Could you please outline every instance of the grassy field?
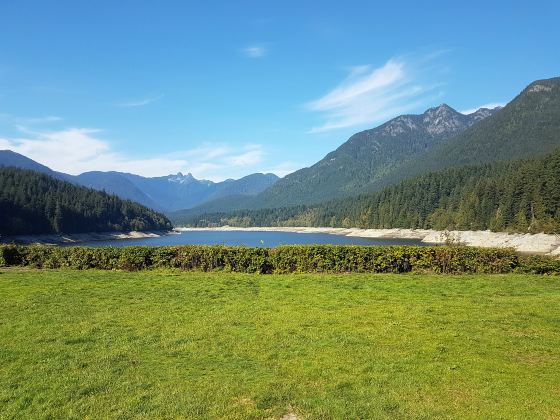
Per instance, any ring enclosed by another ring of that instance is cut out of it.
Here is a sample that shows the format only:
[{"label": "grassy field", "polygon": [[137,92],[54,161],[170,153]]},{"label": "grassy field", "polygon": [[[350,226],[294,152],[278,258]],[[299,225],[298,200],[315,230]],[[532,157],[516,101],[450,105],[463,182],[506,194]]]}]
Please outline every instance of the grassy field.
[{"label": "grassy field", "polygon": [[63,271],[0,269],[0,417],[5,418],[112,418],[121,417],[156,418],[437,418],[560,418],[560,277],[509,275],[477,276],[384,275],[248,275],[219,273]]}]

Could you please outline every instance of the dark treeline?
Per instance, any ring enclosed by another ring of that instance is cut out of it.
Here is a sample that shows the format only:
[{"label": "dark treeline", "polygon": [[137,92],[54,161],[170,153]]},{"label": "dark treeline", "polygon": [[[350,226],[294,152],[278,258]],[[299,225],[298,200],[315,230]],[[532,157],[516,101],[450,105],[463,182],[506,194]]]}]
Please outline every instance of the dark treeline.
[{"label": "dark treeline", "polygon": [[0,234],[9,235],[24,234],[62,233],[145,230],[164,230],[172,227],[168,219],[163,215],[131,201],[121,199],[113,195],[72,184],[34,171],[1,167],[0,172]]},{"label": "dark treeline", "polygon": [[241,210],[229,213],[217,213],[194,216],[174,215],[175,223],[194,226],[206,226],[212,223],[236,226],[313,226],[379,228],[407,228],[475,230],[483,230],[529,232],[560,232],[560,151],[544,157],[530,160],[515,161],[444,170],[405,181],[376,193],[327,202],[319,205],[255,210]]}]

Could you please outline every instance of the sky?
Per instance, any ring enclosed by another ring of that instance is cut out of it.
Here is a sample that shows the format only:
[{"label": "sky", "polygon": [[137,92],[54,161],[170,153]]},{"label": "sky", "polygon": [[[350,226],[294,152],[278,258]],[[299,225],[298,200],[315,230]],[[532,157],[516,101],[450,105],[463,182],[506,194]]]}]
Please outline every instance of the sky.
[{"label": "sky", "polygon": [[94,170],[114,170],[153,176],[191,172],[195,177],[218,181],[259,172],[272,172],[281,176],[314,163],[346,141],[351,134],[376,126],[402,113],[418,113],[444,102],[461,112],[508,103],[531,81],[560,75],[559,25],[560,5],[557,1],[384,2],[366,1],[170,1],[0,0],[0,149],[11,149],[59,171],[74,174]]}]

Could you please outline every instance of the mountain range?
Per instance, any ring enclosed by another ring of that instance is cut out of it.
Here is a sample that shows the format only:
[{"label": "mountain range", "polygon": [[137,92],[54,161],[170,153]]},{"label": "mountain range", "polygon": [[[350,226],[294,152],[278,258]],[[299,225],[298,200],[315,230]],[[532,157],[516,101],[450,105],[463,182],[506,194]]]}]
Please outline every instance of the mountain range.
[{"label": "mountain range", "polygon": [[445,103],[437,107],[431,108],[419,115],[401,115],[375,128],[363,131],[353,135],[338,148],[310,167],[301,169],[288,175],[256,196],[241,196],[224,199],[210,200],[185,212],[187,214],[218,212],[241,209],[273,208],[305,204],[313,204],[336,198],[354,195],[374,190],[406,163],[413,161],[423,154],[445,142],[474,125],[498,112],[500,108],[490,109],[482,108],[473,113],[466,115],[458,112]]},{"label": "mountain range", "polygon": [[210,200],[232,195],[239,197],[249,197],[257,194],[274,184],[278,179],[277,175],[256,173],[244,177],[237,180],[230,179],[220,182],[214,182],[206,180],[198,180],[189,173],[185,175],[181,173],[160,177],[145,177],[127,173],[112,171],[107,172],[95,171],[83,173],[79,175],[71,175],[54,171],[49,168],[22,155],[9,150],[0,150],[0,166],[10,166],[37,171],[53,177],[79,185],[114,194],[121,198],[135,201],[150,208],[161,211],[170,211],[189,208]]},{"label": "mountain range", "polygon": [[[380,176],[369,177],[351,176],[346,178],[346,182],[354,182],[356,194],[350,198],[326,199],[321,202],[298,202],[292,205],[220,211],[207,204],[208,212],[197,214],[203,207],[175,213],[170,217],[175,224],[201,226],[213,223],[237,226],[329,226],[333,227],[449,229],[560,233],[560,77],[533,82],[501,110],[478,110],[478,121],[462,123],[456,112],[444,105],[428,111],[421,116],[401,116],[373,130],[359,133],[316,165],[300,172],[316,171],[310,178],[300,176],[298,188],[305,188],[311,182],[318,188],[326,184],[319,182],[333,172],[330,158],[336,160],[341,156],[350,161],[377,162],[370,168]],[[382,138],[385,133],[402,141],[401,145],[410,147],[411,158],[400,155],[383,161],[393,164],[383,171],[379,155],[387,157],[387,150],[394,150],[394,145],[370,142],[368,135]],[[457,133],[417,153],[418,143],[414,136],[402,137],[403,132],[428,133],[436,128],[435,133]],[[262,199],[283,186],[282,180],[253,199]],[[281,194],[294,190],[292,182]],[[369,169],[366,162],[360,167]],[[371,190],[363,192],[364,185]]]},{"label": "mountain range", "polygon": [[200,215],[177,213],[171,217],[175,224],[204,227],[211,223],[241,227],[258,226],[293,226],[359,228],[401,228],[447,230],[484,230],[540,233],[560,233],[560,148],[557,151],[540,157],[445,169],[406,180],[376,192],[355,196],[350,199],[338,199],[316,204],[268,209],[249,209]]},{"label": "mountain range", "polygon": [[242,209],[270,209],[294,206],[311,206],[333,200],[366,195],[381,191],[404,180],[412,180],[426,174],[448,169],[544,156],[560,149],[560,77],[533,82],[503,108],[488,109],[482,108],[466,116],[445,104],[426,110],[423,114],[399,116],[377,127],[354,134],[346,142],[312,166],[297,171],[281,179],[272,174],[253,174],[237,180],[228,180],[217,183],[196,179],[190,174],[178,174],[152,178],[119,172],[88,172],[75,176],[53,171],[47,167],[12,151],[0,151],[0,166],[14,166],[37,171],[76,184],[116,194],[120,197],[136,201],[150,208],[167,212],[175,221],[194,220],[196,215],[229,212]]},{"label": "mountain range", "polygon": [[405,163],[430,150],[489,116],[494,114],[498,110],[481,109],[469,115],[462,114],[445,104],[429,109],[421,115],[403,115],[389,121],[381,126],[354,134],[343,144],[311,167],[299,170],[287,176],[265,191],[256,199],[260,202],[252,207],[275,207],[288,205],[316,203],[332,198],[353,195],[372,190],[377,183]]},{"label": "mountain range", "polygon": [[539,156],[549,153],[560,147],[560,77],[533,82],[503,108],[488,109],[482,108],[468,115],[461,114],[445,104],[429,109],[421,115],[405,115],[397,117],[375,128],[360,132],[352,136],[338,148],[310,167],[304,168],[286,176],[256,196],[226,200],[212,200],[183,212],[184,216],[242,209],[274,208],[315,203],[377,191],[406,179],[442,169]]}]

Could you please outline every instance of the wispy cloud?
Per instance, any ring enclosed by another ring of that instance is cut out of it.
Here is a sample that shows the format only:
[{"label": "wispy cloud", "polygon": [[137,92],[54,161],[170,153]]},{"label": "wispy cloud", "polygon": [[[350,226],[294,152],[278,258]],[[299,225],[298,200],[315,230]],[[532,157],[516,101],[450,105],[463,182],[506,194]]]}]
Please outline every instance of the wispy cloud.
[{"label": "wispy cloud", "polygon": [[6,121],[10,124],[19,125],[40,125],[53,123],[62,121],[63,118],[56,116],[49,115],[40,117],[23,117],[15,116],[11,114],[0,113],[0,120]]},{"label": "wispy cloud", "polygon": [[140,107],[148,105],[157,101],[158,101],[164,97],[163,93],[158,95],[147,97],[141,99],[116,103],[115,106],[125,108],[136,107]]},{"label": "wispy cloud", "polygon": [[482,108],[493,109],[497,107],[501,107],[505,106],[505,102],[492,102],[494,103],[489,103],[481,105],[477,107],[459,111],[463,114],[467,115],[476,112],[477,110]]},{"label": "wispy cloud", "polygon": [[402,58],[393,58],[386,62],[383,66],[375,68],[369,65],[358,66],[351,68],[347,77],[335,88],[320,98],[305,105],[308,110],[320,113],[325,121],[322,125],[311,128],[310,133],[317,133],[378,122],[409,111],[427,102],[435,96],[434,90],[441,85],[424,80],[420,80],[425,72],[422,67],[427,60],[425,56],[420,60],[415,61]]},{"label": "wispy cloud", "polygon": [[254,172],[262,172],[263,159],[266,154],[263,146],[259,144],[247,144],[236,147],[226,143],[206,143],[196,148],[158,155],[148,158],[136,158],[127,156],[114,150],[109,142],[101,138],[103,131],[91,128],[70,128],[56,131],[43,131],[21,127],[22,137],[14,138],[0,138],[0,149],[10,149],[48,166],[55,170],[72,174],[77,174],[89,171],[108,171],[113,170],[133,173],[148,176],[160,176],[180,172],[191,172],[195,177],[217,181],[229,178],[238,178]]},{"label": "wispy cloud", "polygon": [[252,45],[242,49],[242,53],[247,57],[252,58],[260,58],[264,57],[268,54],[268,50],[265,46],[261,45]]}]

